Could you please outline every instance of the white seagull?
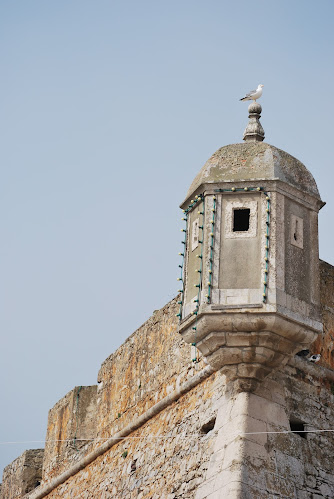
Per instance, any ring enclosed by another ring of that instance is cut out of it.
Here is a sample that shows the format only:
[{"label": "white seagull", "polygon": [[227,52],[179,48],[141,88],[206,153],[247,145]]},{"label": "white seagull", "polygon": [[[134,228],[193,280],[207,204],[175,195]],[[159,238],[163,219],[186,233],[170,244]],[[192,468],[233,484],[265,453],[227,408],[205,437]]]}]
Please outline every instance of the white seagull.
[{"label": "white seagull", "polygon": [[314,363],[318,362],[320,360],[321,356],[320,354],[315,354],[311,356],[310,356],[307,360]]},{"label": "white seagull", "polygon": [[263,84],[259,84],[256,90],[252,90],[244,97],[239,100],[241,101],[254,100],[256,103],[256,100],[260,98],[262,94],[262,89],[264,86]]}]

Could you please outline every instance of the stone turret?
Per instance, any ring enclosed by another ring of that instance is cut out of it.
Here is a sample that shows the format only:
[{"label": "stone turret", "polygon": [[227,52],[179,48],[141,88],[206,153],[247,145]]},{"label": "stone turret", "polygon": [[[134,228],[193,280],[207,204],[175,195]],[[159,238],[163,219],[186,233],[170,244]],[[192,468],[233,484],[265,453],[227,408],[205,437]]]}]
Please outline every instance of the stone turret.
[{"label": "stone turret", "polygon": [[284,151],[263,142],[264,133],[259,120],[261,105],[253,102],[249,107],[250,121],[244,133],[245,143],[229,145],[221,148],[207,161],[192,183],[181,207],[185,213],[185,245],[182,280],[179,331],[185,341],[194,345],[205,357],[207,362],[216,370],[222,369],[228,380],[239,380],[243,390],[251,390],[273,370],[286,363],[293,354],[308,347],[322,330],[319,303],[318,211],[323,205],[315,182],[311,174],[301,162]]}]

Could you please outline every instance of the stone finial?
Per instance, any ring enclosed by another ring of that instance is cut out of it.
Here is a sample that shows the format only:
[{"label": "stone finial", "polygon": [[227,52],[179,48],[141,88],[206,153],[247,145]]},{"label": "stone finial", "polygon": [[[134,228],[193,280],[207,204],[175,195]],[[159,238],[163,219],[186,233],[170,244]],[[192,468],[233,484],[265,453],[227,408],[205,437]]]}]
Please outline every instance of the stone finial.
[{"label": "stone finial", "polygon": [[265,136],[263,128],[260,122],[260,118],[262,110],[262,108],[260,104],[256,102],[250,104],[248,108],[249,116],[249,122],[244,132],[243,139],[245,141],[259,142],[263,141]]}]

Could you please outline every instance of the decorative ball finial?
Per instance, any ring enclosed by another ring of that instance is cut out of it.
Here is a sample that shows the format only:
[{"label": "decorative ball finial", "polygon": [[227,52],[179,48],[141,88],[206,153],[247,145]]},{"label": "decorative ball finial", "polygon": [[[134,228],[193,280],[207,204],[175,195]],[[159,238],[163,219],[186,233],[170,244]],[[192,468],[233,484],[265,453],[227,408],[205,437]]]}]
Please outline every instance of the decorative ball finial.
[{"label": "decorative ball finial", "polygon": [[260,122],[261,112],[262,112],[262,108],[260,104],[256,102],[252,102],[248,107],[249,117],[249,122],[244,132],[243,139],[244,141],[261,142],[264,140],[265,135],[264,130]]}]

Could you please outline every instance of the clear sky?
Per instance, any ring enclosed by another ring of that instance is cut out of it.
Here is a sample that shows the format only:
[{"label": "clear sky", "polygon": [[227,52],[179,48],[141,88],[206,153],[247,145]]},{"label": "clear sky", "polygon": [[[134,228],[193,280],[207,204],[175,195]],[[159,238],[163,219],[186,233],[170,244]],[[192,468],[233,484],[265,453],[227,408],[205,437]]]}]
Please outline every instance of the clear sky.
[{"label": "clear sky", "polygon": [[181,213],[178,207],[195,175],[214,151],[225,144],[240,142],[247,122],[247,105],[238,99],[261,82],[265,85],[261,100],[266,141],[299,158],[313,173],[326,206],[320,212],[320,257],[334,265],[333,200],[334,177],[332,152],[333,134],[333,31],[334,0],[274,0],[243,1],[205,0],[133,1],[123,0],[1,0],[0,5],[0,60],[1,64],[0,149],[0,308],[1,344],[0,354],[1,406],[0,442],[26,441],[30,443],[0,445],[0,469],[27,449],[44,445],[30,442],[45,439],[48,410],[74,386],[95,384],[100,365],[146,318],[176,295],[180,244]]}]

